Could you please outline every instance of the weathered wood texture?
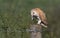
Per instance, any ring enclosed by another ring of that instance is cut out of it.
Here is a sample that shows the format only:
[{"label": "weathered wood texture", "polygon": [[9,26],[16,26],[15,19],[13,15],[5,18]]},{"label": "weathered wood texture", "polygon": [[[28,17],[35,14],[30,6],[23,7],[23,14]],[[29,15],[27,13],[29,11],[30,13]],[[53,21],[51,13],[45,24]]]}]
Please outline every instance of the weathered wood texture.
[{"label": "weathered wood texture", "polygon": [[40,25],[31,25],[30,29],[34,31],[31,32],[31,38],[42,38],[42,32],[41,34],[42,28]]}]

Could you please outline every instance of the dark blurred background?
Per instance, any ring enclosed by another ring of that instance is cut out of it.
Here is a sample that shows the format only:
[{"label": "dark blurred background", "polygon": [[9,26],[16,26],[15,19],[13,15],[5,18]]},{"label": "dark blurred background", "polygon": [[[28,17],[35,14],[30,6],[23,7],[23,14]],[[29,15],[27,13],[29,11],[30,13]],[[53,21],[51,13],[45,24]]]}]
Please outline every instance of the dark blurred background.
[{"label": "dark blurred background", "polygon": [[42,32],[43,36],[42,34],[43,38],[60,38],[60,0],[0,0],[0,38],[29,38],[29,32],[24,31],[24,32],[17,31],[17,30],[29,28],[29,27],[31,23],[30,11],[32,8],[36,8],[37,7],[42,9],[46,14],[48,21],[49,25],[48,23],[48,32],[47,30]]}]

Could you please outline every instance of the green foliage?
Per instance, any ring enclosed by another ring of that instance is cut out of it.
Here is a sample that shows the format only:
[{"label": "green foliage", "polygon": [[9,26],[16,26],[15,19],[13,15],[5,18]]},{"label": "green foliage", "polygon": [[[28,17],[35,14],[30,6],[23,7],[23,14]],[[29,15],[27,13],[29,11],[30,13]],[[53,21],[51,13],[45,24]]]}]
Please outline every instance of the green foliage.
[{"label": "green foliage", "polygon": [[25,32],[23,32],[25,33],[21,32],[15,30],[20,29],[18,30],[23,29],[29,28],[29,25],[32,23],[30,15],[30,11],[32,8],[39,7],[40,8],[46,13],[48,20],[49,23],[48,26],[49,31],[45,30],[44,32],[43,30],[43,35],[44,37],[42,38],[59,38],[60,36],[59,37],[60,33],[59,34],[60,30],[59,27],[60,29],[60,0],[0,0],[0,31],[1,29],[0,34],[0,38],[29,38],[29,33]]}]

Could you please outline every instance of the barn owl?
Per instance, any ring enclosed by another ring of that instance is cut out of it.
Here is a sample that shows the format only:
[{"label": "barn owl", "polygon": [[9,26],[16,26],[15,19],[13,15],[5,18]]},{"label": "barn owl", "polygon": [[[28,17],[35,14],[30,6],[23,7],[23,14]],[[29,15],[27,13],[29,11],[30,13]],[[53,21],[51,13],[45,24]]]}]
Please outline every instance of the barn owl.
[{"label": "barn owl", "polygon": [[47,19],[45,13],[39,8],[35,8],[31,10],[31,16],[33,21],[34,17],[38,19],[37,22],[38,20],[37,24],[41,24],[41,25],[46,27],[48,26],[44,26],[48,24],[47,21]]}]

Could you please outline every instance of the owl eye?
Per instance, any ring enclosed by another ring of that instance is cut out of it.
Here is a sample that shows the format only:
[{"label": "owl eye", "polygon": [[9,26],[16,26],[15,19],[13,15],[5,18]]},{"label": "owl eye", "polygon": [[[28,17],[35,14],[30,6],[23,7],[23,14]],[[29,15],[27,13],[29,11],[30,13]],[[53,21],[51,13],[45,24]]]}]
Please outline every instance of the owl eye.
[{"label": "owl eye", "polygon": [[35,14],[34,11],[33,14]]}]

